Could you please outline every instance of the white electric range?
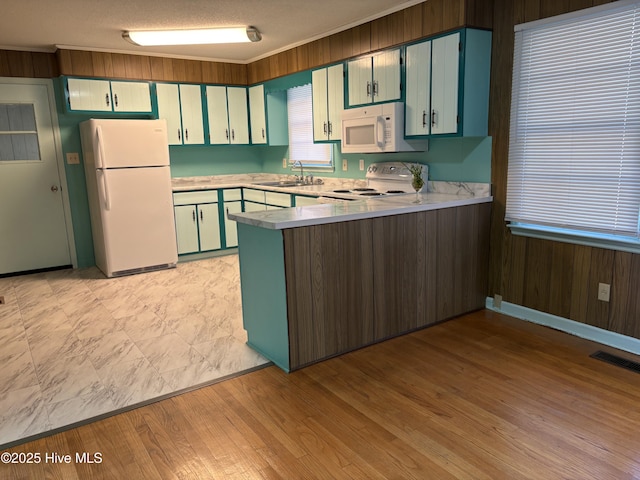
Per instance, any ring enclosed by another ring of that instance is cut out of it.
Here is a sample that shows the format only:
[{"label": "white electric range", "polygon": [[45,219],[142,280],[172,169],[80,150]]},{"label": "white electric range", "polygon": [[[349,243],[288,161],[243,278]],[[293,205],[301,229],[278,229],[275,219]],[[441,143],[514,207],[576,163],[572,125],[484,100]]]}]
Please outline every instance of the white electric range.
[{"label": "white electric range", "polygon": [[[344,195],[348,195],[352,198],[367,197],[380,197],[392,195],[399,195],[416,193],[412,186],[412,175],[405,162],[390,161],[371,164],[368,168],[365,177],[367,181],[367,187],[344,189],[339,189],[333,190],[333,193]],[[428,171],[428,165],[422,165],[422,177],[425,182],[422,191],[426,191],[427,187]]]}]

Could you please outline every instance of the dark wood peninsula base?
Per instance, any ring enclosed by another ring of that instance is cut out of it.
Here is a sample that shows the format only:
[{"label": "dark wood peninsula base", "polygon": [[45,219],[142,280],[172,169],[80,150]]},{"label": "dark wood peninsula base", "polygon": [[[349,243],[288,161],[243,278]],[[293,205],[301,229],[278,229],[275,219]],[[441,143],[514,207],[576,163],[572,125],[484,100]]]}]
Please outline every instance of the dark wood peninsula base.
[{"label": "dark wood peninsula base", "polygon": [[490,203],[476,204],[379,217],[277,230],[271,230],[239,223],[240,261],[244,320],[250,345],[288,372],[333,356],[415,330],[452,317],[484,307],[487,293],[489,245]]}]

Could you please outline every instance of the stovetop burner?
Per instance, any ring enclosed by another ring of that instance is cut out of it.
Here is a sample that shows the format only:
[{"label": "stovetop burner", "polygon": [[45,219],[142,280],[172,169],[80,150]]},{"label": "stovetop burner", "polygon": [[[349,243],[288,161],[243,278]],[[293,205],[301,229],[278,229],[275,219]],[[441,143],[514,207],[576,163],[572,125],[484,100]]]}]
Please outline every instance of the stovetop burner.
[{"label": "stovetop burner", "polygon": [[359,187],[361,188],[354,188],[353,191],[360,192],[372,192],[376,190],[373,188],[363,187]]},{"label": "stovetop burner", "polygon": [[387,190],[386,193],[389,194],[401,194],[408,193],[403,190]]},{"label": "stovetop burner", "polygon": [[366,192],[359,193],[359,195],[364,196],[381,196],[386,194],[382,192],[370,191],[364,191]]},{"label": "stovetop burner", "polygon": [[338,190],[333,190],[334,193],[351,193],[351,191],[346,189],[336,189]]}]

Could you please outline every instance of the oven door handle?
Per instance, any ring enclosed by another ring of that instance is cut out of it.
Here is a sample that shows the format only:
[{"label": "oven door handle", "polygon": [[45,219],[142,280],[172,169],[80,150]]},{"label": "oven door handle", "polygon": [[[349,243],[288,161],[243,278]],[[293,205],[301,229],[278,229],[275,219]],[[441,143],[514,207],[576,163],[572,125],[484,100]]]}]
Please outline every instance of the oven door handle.
[{"label": "oven door handle", "polygon": [[376,120],[375,139],[377,147],[382,151],[384,150],[385,142],[385,138],[384,140],[386,122],[383,116],[377,116]]}]

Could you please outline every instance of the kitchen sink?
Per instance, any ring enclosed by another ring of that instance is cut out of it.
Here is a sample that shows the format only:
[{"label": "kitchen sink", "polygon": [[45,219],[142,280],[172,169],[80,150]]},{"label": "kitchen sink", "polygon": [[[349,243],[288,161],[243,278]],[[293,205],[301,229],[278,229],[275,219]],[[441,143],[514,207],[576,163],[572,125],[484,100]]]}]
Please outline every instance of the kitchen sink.
[{"label": "kitchen sink", "polygon": [[262,186],[285,187],[295,187],[306,186],[308,185],[302,182],[290,181],[271,181],[269,182],[258,182],[253,184],[255,185]]}]

